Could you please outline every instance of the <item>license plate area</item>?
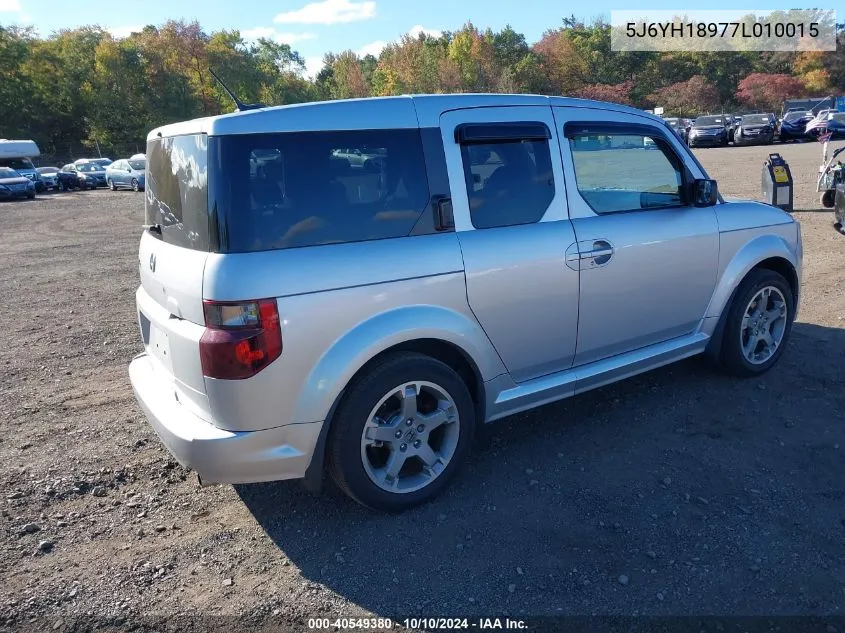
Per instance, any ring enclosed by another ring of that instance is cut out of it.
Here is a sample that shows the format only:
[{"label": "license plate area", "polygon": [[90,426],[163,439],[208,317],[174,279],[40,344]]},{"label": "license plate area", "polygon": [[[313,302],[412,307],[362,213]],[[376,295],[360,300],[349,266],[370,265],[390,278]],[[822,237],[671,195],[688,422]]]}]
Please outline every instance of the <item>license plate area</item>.
[{"label": "license plate area", "polygon": [[172,362],[170,350],[170,345],[168,333],[154,324],[142,313],[140,313],[140,320],[142,335],[145,347],[149,353],[161,362],[168,372],[172,374]]}]

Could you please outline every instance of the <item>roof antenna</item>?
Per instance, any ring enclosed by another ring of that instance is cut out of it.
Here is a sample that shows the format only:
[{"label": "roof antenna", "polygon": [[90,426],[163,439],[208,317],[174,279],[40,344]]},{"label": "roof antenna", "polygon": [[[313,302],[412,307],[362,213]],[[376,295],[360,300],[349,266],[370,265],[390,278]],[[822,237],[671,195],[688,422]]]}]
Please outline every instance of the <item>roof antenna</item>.
[{"label": "roof antenna", "polygon": [[255,103],[249,104],[243,103],[209,66],[208,71],[217,81],[226,92],[236,105],[236,111],[244,111],[258,109],[268,107],[261,103]]}]

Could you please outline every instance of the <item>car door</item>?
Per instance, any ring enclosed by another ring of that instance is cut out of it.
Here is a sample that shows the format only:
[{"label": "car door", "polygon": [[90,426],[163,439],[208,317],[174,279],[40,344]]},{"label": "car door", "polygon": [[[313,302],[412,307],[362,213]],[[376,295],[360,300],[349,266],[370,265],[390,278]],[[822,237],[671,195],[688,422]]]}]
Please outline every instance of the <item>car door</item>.
[{"label": "car door", "polygon": [[571,368],[575,351],[578,314],[578,272],[566,266],[566,249],[576,241],[568,219],[558,140],[550,106],[521,106],[454,110],[441,114],[440,124],[449,175],[454,221],[464,260],[468,303],[514,380],[518,382]]},{"label": "car door", "polygon": [[129,180],[128,163],[125,161],[118,161],[116,166],[113,169],[114,174],[112,178],[118,186],[128,186]]},{"label": "car door", "polygon": [[[554,114],[559,132],[563,134],[561,149],[570,215],[578,243],[577,255],[569,263],[580,269],[580,312],[575,365],[582,365],[693,333],[698,329],[715,287],[719,252],[719,233],[715,208],[691,206],[688,189],[694,179],[707,177],[678,138],[661,124],[645,116],[594,109],[554,107]],[[600,135],[601,145],[587,140]]]}]

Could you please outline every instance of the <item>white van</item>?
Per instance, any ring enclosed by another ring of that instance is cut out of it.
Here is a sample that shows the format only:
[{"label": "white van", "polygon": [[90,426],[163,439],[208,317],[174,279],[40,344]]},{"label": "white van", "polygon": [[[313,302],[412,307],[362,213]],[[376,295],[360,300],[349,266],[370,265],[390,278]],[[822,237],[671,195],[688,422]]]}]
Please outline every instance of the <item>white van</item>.
[{"label": "white van", "polygon": [[31,140],[14,140],[0,139],[0,167],[8,167],[15,170],[35,183],[36,190],[40,191],[43,190],[40,176],[31,160],[32,158],[40,156],[40,151],[36,143]]}]

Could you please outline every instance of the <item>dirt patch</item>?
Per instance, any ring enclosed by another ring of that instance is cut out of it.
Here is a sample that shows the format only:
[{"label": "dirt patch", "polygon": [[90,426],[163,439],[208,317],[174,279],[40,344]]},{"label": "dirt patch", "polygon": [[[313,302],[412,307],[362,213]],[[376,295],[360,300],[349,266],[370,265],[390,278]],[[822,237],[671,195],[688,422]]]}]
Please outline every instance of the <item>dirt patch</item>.
[{"label": "dirt patch", "polygon": [[132,398],[125,368],[140,348],[134,305],[143,197],[132,193],[100,191],[38,197],[36,201],[0,205],[3,220],[0,277],[0,412],[0,623],[24,627],[31,616],[50,616],[50,622],[86,615],[117,618],[185,613],[248,615],[301,626],[308,616],[480,614],[806,614],[839,612],[845,605],[845,278],[845,238],[832,229],[832,213],[818,210],[815,182],[821,151],[817,144],[700,150],[696,152],[726,194],[758,198],[762,163],[769,150],[782,152],[797,179],[796,203],[806,245],[802,311],[780,365],[762,379],[739,381],[712,374],[696,359],[494,424],[483,431],[468,466],[442,499],[396,518],[373,515],[331,490],[315,499],[294,483],[201,488],[163,449]]}]

